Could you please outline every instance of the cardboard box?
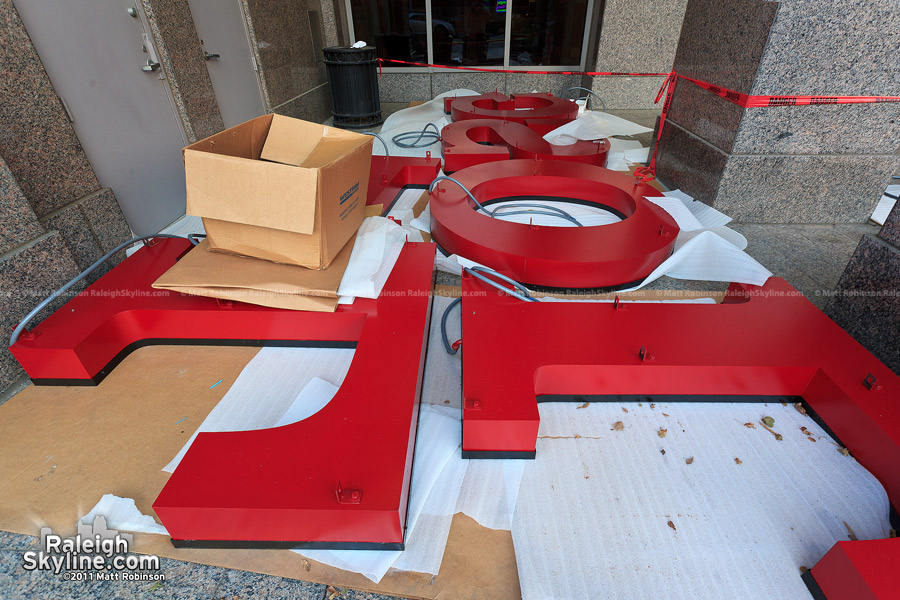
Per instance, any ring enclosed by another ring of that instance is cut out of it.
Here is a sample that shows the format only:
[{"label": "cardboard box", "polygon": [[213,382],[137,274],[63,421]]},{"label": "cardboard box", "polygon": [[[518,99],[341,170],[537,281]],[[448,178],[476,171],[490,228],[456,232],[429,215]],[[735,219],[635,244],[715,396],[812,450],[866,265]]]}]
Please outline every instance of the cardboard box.
[{"label": "cardboard box", "polygon": [[318,269],[327,267],[356,232],[363,219],[371,160],[373,137],[272,114],[256,118],[188,146],[183,151],[186,172],[187,214],[202,217],[211,249],[218,251]]}]

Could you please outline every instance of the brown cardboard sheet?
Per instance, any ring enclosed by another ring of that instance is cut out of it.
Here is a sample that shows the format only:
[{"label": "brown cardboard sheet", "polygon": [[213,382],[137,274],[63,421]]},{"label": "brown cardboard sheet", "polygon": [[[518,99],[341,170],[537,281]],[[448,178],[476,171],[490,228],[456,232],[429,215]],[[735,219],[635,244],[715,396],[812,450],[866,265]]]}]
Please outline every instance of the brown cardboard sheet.
[{"label": "brown cardboard sheet", "polygon": [[314,270],[298,266],[281,264],[264,260],[209,251],[208,241],[204,240],[185,255],[171,268],[153,283],[154,288],[196,295],[244,302],[277,308],[331,312],[336,309],[338,297],[337,292],[348,263],[355,240],[348,242],[328,269]]}]

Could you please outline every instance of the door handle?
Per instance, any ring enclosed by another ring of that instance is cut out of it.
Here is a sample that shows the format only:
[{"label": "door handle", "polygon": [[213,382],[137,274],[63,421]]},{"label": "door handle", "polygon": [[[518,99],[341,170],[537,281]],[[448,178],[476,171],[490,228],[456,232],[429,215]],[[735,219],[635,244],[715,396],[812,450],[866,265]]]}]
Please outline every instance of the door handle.
[{"label": "door handle", "polygon": [[155,62],[149,59],[146,62],[146,66],[143,66],[142,69],[143,71],[152,72],[157,70],[160,66],[160,62]]},{"label": "door handle", "polygon": [[204,51],[203,56],[206,61],[212,60],[220,58],[220,54],[217,54],[211,53]]}]

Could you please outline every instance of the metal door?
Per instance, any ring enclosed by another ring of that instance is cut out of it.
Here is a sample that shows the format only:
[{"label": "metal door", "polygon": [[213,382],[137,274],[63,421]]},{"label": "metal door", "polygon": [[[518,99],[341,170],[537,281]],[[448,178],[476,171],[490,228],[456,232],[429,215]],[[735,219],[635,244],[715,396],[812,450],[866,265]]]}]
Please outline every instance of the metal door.
[{"label": "metal door", "polygon": [[226,128],[239,124],[266,113],[254,59],[250,47],[244,15],[239,0],[189,0],[189,5],[196,29],[203,45],[208,70],[222,117]]},{"label": "metal door", "polygon": [[133,231],[140,235],[155,233],[185,213],[185,184],[181,149],[186,142],[182,124],[175,111],[165,76],[158,62],[140,7],[129,0],[82,0],[77,2],[54,0],[13,0],[54,87],[68,109],[78,138],[102,186],[112,188]]}]

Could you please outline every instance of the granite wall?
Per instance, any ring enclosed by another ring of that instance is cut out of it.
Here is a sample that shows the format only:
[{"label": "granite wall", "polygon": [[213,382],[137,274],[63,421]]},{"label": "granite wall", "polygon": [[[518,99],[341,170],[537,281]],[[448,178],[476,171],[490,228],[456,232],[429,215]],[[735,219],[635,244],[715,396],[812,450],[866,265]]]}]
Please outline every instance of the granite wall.
[{"label": "granite wall", "polygon": [[320,45],[338,40],[336,16],[333,4],[323,11],[323,4],[331,0],[242,0],[249,27],[252,49],[260,69],[263,93],[268,111],[314,122],[323,122],[331,116],[330,94]]},{"label": "granite wall", "polygon": [[900,274],[900,203],[897,202],[877,237],[867,235],[863,237],[845,270],[825,310],[826,314],[852,335],[875,356],[896,373],[900,374]]},{"label": "granite wall", "polygon": [[[689,0],[655,0],[651,2],[637,2],[633,0],[605,0],[596,54],[596,63],[588,65],[588,71],[642,73],[669,73],[672,69],[687,4]],[[659,105],[653,103],[665,77],[598,76],[589,79],[591,88],[604,99],[607,108],[618,109],[660,109]]]},{"label": "granite wall", "polygon": [[203,55],[204,49],[197,33],[188,3],[183,0],[142,0],[144,9],[159,57],[168,76],[168,82],[187,136],[191,142],[207,137],[224,129],[224,125]]},{"label": "granite wall", "polygon": [[[863,222],[868,218],[892,174],[900,164],[900,104],[819,105],[744,109],[681,79],[677,85],[660,145],[657,174],[664,183],[682,189],[740,221],[782,223],[820,223]],[[892,95],[900,82],[900,61],[896,60],[900,39],[900,5],[894,0],[875,0],[864,3],[825,3],[814,0],[689,0],[673,69],[681,74],[750,95]]]}]

